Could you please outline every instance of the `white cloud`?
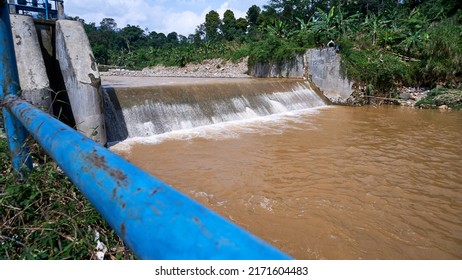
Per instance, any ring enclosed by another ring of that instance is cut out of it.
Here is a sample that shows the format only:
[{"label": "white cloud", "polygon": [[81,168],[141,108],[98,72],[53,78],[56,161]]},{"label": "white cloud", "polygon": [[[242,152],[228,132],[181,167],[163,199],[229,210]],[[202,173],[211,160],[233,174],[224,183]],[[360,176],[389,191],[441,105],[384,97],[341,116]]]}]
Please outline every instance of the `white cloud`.
[{"label": "white cloud", "polygon": [[147,1],[139,0],[126,1],[120,0],[111,1],[97,0],[83,0],[79,1],[70,1],[65,4],[65,10],[67,15],[74,16],[78,16],[84,19],[87,23],[94,22],[97,26],[103,18],[114,18],[119,28],[124,28],[127,24],[134,25],[139,25],[142,29],[147,28],[151,31],[162,32],[167,34],[174,31],[178,33],[187,35],[194,32],[196,26],[203,21],[202,14],[198,14],[188,10],[183,11],[170,8],[161,1],[154,1],[158,3],[151,4]]},{"label": "white cloud", "polygon": [[65,12],[70,16],[78,16],[84,19],[87,23],[94,22],[97,26],[103,18],[114,18],[117,23],[119,28],[124,28],[127,24],[134,25],[139,25],[142,29],[147,28],[151,31],[162,32],[166,34],[173,32],[186,36],[193,33],[198,25],[205,21],[205,16],[210,10],[214,9],[222,16],[227,9],[231,9],[234,13],[236,18],[244,17],[248,8],[254,3],[258,5],[266,4],[267,0],[252,1],[252,2],[232,0],[227,1],[217,0],[110,0],[80,0],[78,1],[65,1]]},{"label": "white cloud", "polygon": [[[194,33],[196,27],[204,21],[204,17],[202,15],[198,15],[190,11],[185,11],[181,13],[174,13],[170,14],[163,19],[162,23],[165,28],[164,33],[175,32],[182,35],[187,36]],[[157,32],[163,32],[160,30],[153,30]]]},{"label": "white cloud", "polygon": [[217,10],[217,11],[220,15],[222,19],[223,17],[223,16],[227,9],[228,10],[234,11],[233,12],[236,19],[243,17],[245,18],[247,10],[246,11],[242,11],[236,8],[235,5],[230,5],[230,2],[236,2],[234,1],[227,2],[229,1],[222,3],[221,5]]}]

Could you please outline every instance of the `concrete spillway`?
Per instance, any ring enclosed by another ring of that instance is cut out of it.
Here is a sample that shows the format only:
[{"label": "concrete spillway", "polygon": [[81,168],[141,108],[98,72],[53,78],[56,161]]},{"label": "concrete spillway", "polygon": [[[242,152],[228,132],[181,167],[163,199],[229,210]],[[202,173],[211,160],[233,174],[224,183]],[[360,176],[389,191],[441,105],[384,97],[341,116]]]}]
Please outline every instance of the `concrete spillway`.
[{"label": "concrete spillway", "polygon": [[191,84],[166,84],[132,87],[124,85],[105,85],[105,111],[107,124],[108,142],[116,142],[128,138],[149,136],[179,130],[232,121],[247,119],[326,105],[328,101],[311,89],[309,85],[300,80],[288,79],[230,79],[226,80],[216,79],[189,79]]}]

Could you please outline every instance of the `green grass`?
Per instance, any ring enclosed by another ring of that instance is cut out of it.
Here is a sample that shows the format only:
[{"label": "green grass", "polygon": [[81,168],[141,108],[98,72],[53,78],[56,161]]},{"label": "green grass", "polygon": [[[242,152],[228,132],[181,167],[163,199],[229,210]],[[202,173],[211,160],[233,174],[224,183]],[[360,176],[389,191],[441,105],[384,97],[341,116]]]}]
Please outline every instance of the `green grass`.
[{"label": "green grass", "polygon": [[60,170],[58,166],[40,151],[37,144],[31,144],[31,149],[35,162],[39,162],[26,181],[19,181],[13,172],[6,138],[0,138],[0,259],[16,260],[21,259],[97,259],[96,251],[97,239],[107,247],[107,251],[104,255],[104,259],[133,259],[134,257],[114,231],[106,223],[88,201]]},{"label": "green grass", "polygon": [[429,93],[427,97],[417,102],[414,106],[421,108],[437,108],[440,106],[445,105],[453,109],[458,110],[462,109],[462,89],[451,89],[439,87],[434,89]]}]

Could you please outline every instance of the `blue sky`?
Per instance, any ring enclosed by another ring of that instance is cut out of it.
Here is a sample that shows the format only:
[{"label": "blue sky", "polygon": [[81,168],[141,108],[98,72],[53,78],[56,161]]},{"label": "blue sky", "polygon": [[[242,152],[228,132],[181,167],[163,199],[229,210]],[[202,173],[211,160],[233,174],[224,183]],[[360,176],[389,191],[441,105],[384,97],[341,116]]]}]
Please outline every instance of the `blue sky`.
[{"label": "blue sky", "polygon": [[210,10],[214,10],[218,12],[222,15],[228,9],[232,10],[237,18],[241,17],[245,17],[248,8],[255,4],[261,7],[267,4],[269,0],[252,0],[248,1],[238,0],[230,0],[226,1],[222,0],[64,0],[65,14],[73,17],[78,16],[84,19],[87,23],[94,22],[98,25],[102,18],[115,18],[119,28],[124,28],[127,24],[134,25],[139,25],[142,29],[147,28],[151,31],[162,32],[166,34],[174,31],[185,36],[194,33],[195,27],[205,21],[205,16]]}]

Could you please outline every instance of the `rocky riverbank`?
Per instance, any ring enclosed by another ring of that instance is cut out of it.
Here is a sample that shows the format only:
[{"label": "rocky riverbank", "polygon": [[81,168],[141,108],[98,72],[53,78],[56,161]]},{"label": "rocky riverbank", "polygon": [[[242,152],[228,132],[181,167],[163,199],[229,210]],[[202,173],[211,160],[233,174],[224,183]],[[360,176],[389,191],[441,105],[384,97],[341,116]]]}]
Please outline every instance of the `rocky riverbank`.
[{"label": "rocky riverbank", "polygon": [[405,106],[414,107],[417,102],[427,97],[427,96],[430,91],[429,89],[425,88],[403,87],[399,89],[399,99],[398,101],[400,105]]},{"label": "rocky riverbank", "polygon": [[430,91],[430,90],[426,88],[404,87],[399,88],[397,94],[396,92],[393,96],[389,95],[379,96],[368,94],[366,87],[362,87],[354,84],[353,88],[354,88],[353,92],[349,98],[345,100],[345,105],[358,106],[369,104],[380,105],[385,104],[389,104],[413,107],[421,100],[427,97]]},{"label": "rocky riverbank", "polygon": [[413,107],[424,109],[456,110],[462,110],[462,89],[450,89],[442,87],[438,87],[431,90],[426,88],[401,87],[392,97],[388,96],[382,96],[368,95],[365,89],[361,88],[356,88],[350,97],[346,100],[345,105],[360,106],[367,104],[380,105],[385,104],[389,104]]},{"label": "rocky riverbank", "polygon": [[462,89],[450,89],[441,87],[437,87],[429,92],[427,96],[416,103],[415,106],[420,108],[427,109],[432,109],[436,108],[445,110],[449,109],[462,110]]},{"label": "rocky riverbank", "polygon": [[[199,78],[249,78],[248,59],[246,58],[238,62],[234,63],[230,61],[221,59],[216,59],[206,60],[200,63],[194,63],[188,64],[184,67],[174,67],[158,66],[150,67],[137,71],[117,68],[109,70],[105,72],[101,72],[101,76],[142,77],[175,77],[180,78],[184,77]],[[352,95],[341,103],[346,105],[359,106],[366,104],[392,104],[412,107],[425,108],[454,109],[460,109],[462,106],[462,91],[458,90],[451,90],[450,92],[438,93],[434,93],[426,88],[401,87],[393,96],[376,96],[368,95],[365,87],[355,86]]]},{"label": "rocky riverbank", "polygon": [[207,78],[239,78],[250,77],[248,74],[248,59],[246,58],[240,61],[235,63],[221,59],[213,59],[204,61],[199,64],[192,63],[188,64],[184,67],[175,67],[157,66],[145,68],[141,71],[137,71],[122,69],[111,69],[106,72],[101,72],[101,76],[119,76],[142,77],[184,77]]}]

